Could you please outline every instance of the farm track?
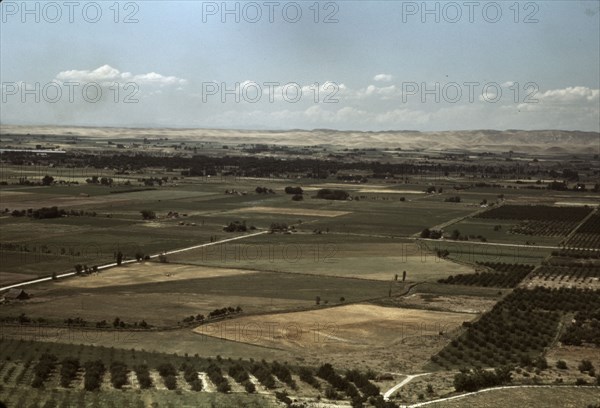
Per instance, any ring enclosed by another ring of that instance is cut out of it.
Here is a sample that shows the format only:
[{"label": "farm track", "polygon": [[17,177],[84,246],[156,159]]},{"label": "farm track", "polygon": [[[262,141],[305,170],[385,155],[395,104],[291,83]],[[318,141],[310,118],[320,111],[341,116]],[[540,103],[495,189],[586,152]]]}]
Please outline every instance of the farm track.
[{"label": "farm track", "polygon": [[[462,221],[468,218],[472,218],[481,213],[485,212],[488,208],[479,208],[479,209],[469,214],[452,219],[441,224],[439,224],[430,228],[432,230],[441,230],[452,225]],[[419,237],[420,233],[420,232],[413,234],[412,237]],[[501,204],[497,206],[499,207],[503,204]]]},{"label": "farm track", "polygon": [[599,210],[597,209],[595,210],[590,212],[576,227],[572,229],[566,237],[561,242],[561,244],[567,243],[576,233],[578,229],[596,214],[597,214]]},{"label": "farm track", "polygon": [[[254,233],[235,237],[213,242],[201,244],[179,249],[159,253],[159,254],[150,255],[150,259],[155,259],[162,255],[167,255],[174,254],[210,246],[257,236],[269,233],[269,231],[261,231]],[[6,286],[0,288],[0,292],[14,288],[32,285],[33,284],[51,281],[53,277],[47,277],[43,278],[39,278]],[[104,270],[118,266],[116,262],[110,263],[98,266],[98,270]],[[57,274],[56,279],[70,277],[76,275],[76,272],[66,272],[68,273]],[[121,264],[129,264],[138,262],[134,259],[129,260],[124,260]]]},{"label": "farm track", "polygon": [[391,388],[383,394],[383,398],[385,401],[389,401],[391,395],[397,391],[399,389],[410,382],[415,378],[422,376],[432,374],[430,373],[420,373],[422,374],[417,374],[407,375],[407,377],[402,381]]},{"label": "farm track", "polygon": [[[432,242],[455,243],[461,244],[462,243],[466,244],[481,245],[501,246],[506,247],[536,248],[539,249],[561,249],[561,246],[553,246],[533,245],[517,244],[499,243],[489,242],[467,241],[449,240],[437,239],[414,237],[410,237],[410,239],[426,241]],[[579,249],[578,247],[574,249]]]}]

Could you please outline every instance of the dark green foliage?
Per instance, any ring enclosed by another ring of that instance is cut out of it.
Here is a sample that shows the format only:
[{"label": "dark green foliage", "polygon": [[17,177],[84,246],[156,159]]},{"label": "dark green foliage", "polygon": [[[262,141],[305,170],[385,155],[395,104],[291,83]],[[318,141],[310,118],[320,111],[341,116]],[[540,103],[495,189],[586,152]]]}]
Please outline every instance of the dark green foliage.
[{"label": "dark green foliage", "polygon": [[288,367],[275,361],[271,365],[271,370],[274,375],[281,381],[289,386],[293,389],[296,389],[297,387],[293,379],[292,378],[291,373]]},{"label": "dark green foliage", "polygon": [[237,382],[241,384],[249,380],[249,376],[248,374],[242,365],[238,363],[235,364],[229,367],[228,373],[230,377],[231,377]]},{"label": "dark green foliage", "polygon": [[182,369],[184,373],[184,378],[188,383],[193,391],[200,391],[203,389],[203,385],[202,381],[198,378],[198,371],[196,367],[192,364],[186,363],[182,364]]},{"label": "dark green foliage", "polygon": [[170,375],[176,376],[177,375],[177,371],[173,364],[169,363],[163,363],[157,367],[159,374],[163,377]]},{"label": "dark green foliage", "polygon": [[569,312],[588,312],[600,308],[600,291],[562,288],[552,289],[537,287],[533,289],[516,289],[475,322],[467,325],[468,329],[465,333],[453,341],[431,360],[442,366],[458,366],[462,365],[498,367],[507,364],[533,365],[535,360],[553,340],[562,314]]},{"label": "dark green foliage", "polygon": [[231,222],[225,227],[222,229],[226,232],[246,232],[248,229],[245,221],[235,221]]},{"label": "dark green foliage", "polygon": [[317,371],[317,376],[327,381],[331,386],[337,390],[344,392],[348,397],[352,398],[360,395],[356,387],[347,379],[338,375],[330,364],[327,363],[319,367]]},{"label": "dark green foliage", "polygon": [[93,361],[89,361],[84,364],[85,371],[84,380],[84,388],[88,391],[93,391],[99,389],[105,372],[105,366],[101,360],[97,360]]},{"label": "dark green foliage", "polygon": [[534,268],[532,265],[495,263],[486,262],[488,263],[479,263],[480,265],[488,267],[494,270],[494,272],[481,272],[473,274],[461,274],[438,280],[439,283],[475,286],[512,288],[517,286]]},{"label": "dark green foliage", "polygon": [[320,385],[319,381],[315,378],[312,369],[311,369],[307,367],[301,367],[299,370],[299,376],[300,380],[308,384],[317,389],[320,389]]},{"label": "dark green foliage", "polygon": [[512,375],[510,371],[510,367],[503,367],[497,368],[493,372],[480,369],[466,370],[461,370],[461,372],[454,377],[454,384],[456,391],[460,392],[464,391],[471,392],[479,390],[479,389],[502,385],[511,382]]},{"label": "dark green foliage", "polygon": [[282,402],[288,406],[288,407],[291,406],[292,402],[288,395],[285,391],[279,392],[280,391],[276,391],[275,394],[276,399]]},{"label": "dark green foliage", "polygon": [[303,189],[300,187],[296,187],[288,186],[286,187],[285,188],[285,193],[288,194],[300,195],[303,194]]},{"label": "dark green foliage", "polygon": [[56,366],[57,357],[52,354],[44,353],[40,358],[37,364],[33,369],[34,373],[34,378],[31,385],[36,388],[42,387],[44,383],[48,377],[50,373]]},{"label": "dark green foliage", "polygon": [[377,386],[370,382],[368,376],[362,373],[357,370],[351,370],[346,373],[346,379],[354,383],[359,389],[365,397],[376,396],[380,394],[380,390]]},{"label": "dark green foliage", "polygon": [[134,368],[141,389],[147,389],[151,387],[152,387],[152,379],[151,379],[149,371],[148,366],[144,365],[139,365]]},{"label": "dark green foliage", "polygon": [[173,390],[177,388],[177,384],[176,377],[173,375],[170,374],[163,377],[163,380],[166,388],[170,390]]},{"label": "dark green foliage", "polygon": [[578,222],[584,219],[592,210],[592,208],[582,207],[558,207],[543,205],[502,205],[504,206],[494,207],[489,210],[475,216],[475,218],[494,219],[523,220],[550,221],[569,221]]},{"label": "dark green foliage", "polygon": [[154,211],[148,210],[141,210],[140,212],[144,220],[151,220],[156,219],[156,215]]},{"label": "dark green foliage", "polygon": [[213,363],[211,363],[207,369],[206,372],[208,376],[212,383],[216,385],[218,391],[222,393],[226,393],[230,391],[230,386],[227,380],[223,376],[221,368]]},{"label": "dark green foliage", "polygon": [[252,382],[248,381],[247,380],[244,384],[245,391],[248,393],[252,393],[256,392],[256,388],[254,384]]},{"label": "dark green foliage", "polygon": [[276,385],[275,380],[268,366],[265,364],[255,363],[251,368],[251,372],[257,379],[262,385],[268,389],[274,389]]},{"label": "dark green foliage", "polygon": [[78,359],[70,358],[66,358],[61,361],[60,381],[61,387],[68,387],[73,380],[76,376],[80,365]]},{"label": "dark green foliage", "polygon": [[110,364],[110,368],[111,378],[111,382],[114,387],[118,389],[121,389],[123,385],[127,384],[128,380],[127,375],[128,371],[127,365],[122,362],[116,361]]},{"label": "dark green foliage", "polygon": [[583,359],[578,366],[579,371],[583,373],[584,372],[589,372],[595,369],[591,361],[589,360]]},{"label": "dark green foliage", "polygon": [[316,197],[320,199],[335,200],[347,200],[349,196],[349,193],[343,190],[322,189],[317,192],[317,193]]}]

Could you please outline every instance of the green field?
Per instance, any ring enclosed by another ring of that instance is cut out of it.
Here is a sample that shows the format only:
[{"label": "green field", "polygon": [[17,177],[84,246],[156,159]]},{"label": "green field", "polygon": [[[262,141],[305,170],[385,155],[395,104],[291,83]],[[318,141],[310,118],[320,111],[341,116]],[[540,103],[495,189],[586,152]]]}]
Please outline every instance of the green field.
[{"label": "green field", "polygon": [[552,408],[556,407],[573,408],[585,407],[589,405],[599,404],[599,391],[597,387],[557,387],[530,388],[526,388],[499,390],[494,390],[449,401],[429,404],[426,406],[437,408],[486,408],[490,407],[503,408],[511,408],[516,406],[526,408]]},{"label": "green field", "polygon": [[[83,361],[99,358],[106,363],[121,360],[131,367],[142,361],[153,367],[168,362],[178,366],[192,358],[205,369],[210,358],[228,366],[230,359],[280,361],[314,368],[329,361],[343,372],[360,366],[375,373],[432,371],[443,380],[442,395],[451,392],[453,371],[461,362],[447,367],[432,363],[431,357],[447,349],[467,331],[465,323],[474,324],[514,291],[506,288],[441,284],[440,279],[486,271],[481,262],[540,265],[551,253],[565,237],[512,234],[516,221],[476,218],[477,214],[490,210],[479,205],[483,200],[500,205],[576,201],[576,193],[522,190],[514,183],[509,187],[455,189],[458,178],[415,177],[403,182],[376,180],[369,183],[344,183],[336,179],[180,177],[181,169],[149,168],[129,174],[116,174],[116,169],[66,168],[29,168],[25,166],[6,166],[0,176],[11,183],[27,174],[28,180],[40,180],[46,172],[55,172],[58,181],[79,181],[79,185],[28,186],[0,185],[0,221],[0,285],[74,270],[77,263],[92,266],[114,262],[119,251],[126,260],[199,245],[205,246],[112,268],[95,273],[27,286],[31,299],[0,304],[1,331],[0,378],[0,399],[12,406],[61,407],[239,406],[250,407],[276,406],[273,392],[248,395],[239,387],[229,394],[210,392],[193,393],[183,386],[175,392],[161,389],[116,391],[106,380],[100,392],[85,392],[82,387],[31,389],[32,365],[45,350],[61,357],[73,354]],[[226,329],[244,324],[249,325],[289,322],[308,335],[318,326],[320,343],[280,336],[254,342],[226,334]],[[12,210],[36,209],[45,206],[87,213],[50,219],[12,216]],[[490,406],[492,392],[431,406]],[[535,388],[510,391],[513,404],[527,407],[538,399]],[[319,188],[344,189],[353,200],[326,200],[315,198]],[[298,390],[279,385],[300,398],[324,397],[325,389],[315,390],[304,384]],[[416,381],[401,401],[418,402],[424,385]],[[114,177],[115,185],[110,187],[85,183],[92,175]],[[564,388],[568,400],[588,402],[588,391]],[[423,229],[444,229],[445,239],[420,240]],[[223,318],[198,318],[227,307],[242,309]],[[286,186],[304,186],[303,200],[295,201],[284,190]],[[162,186],[145,187],[143,177],[168,177]],[[226,232],[223,228],[234,221],[245,222],[247,231]],[[469,241],[448,239],[455,228]],[[156,219],[143,220],[141,210],[154,211]],[[274,189],[274,195],[255,192],[258,186]],[[550,407],[555,389],[544,389]],[[384,380],[381,392],[395,384],[392,380]],[[423,193],[433,185],[444,192]],[[272,233],[272,224],[288,226]],[[444,201],[460,195],[461,203]],[[348,400],[347,392],[338,390],[341,399]],[[83,319],[78,327],[67,319]],[[556,380],[549,373],[545,384]],[[58,381],[53,373],[49,385]]]}]

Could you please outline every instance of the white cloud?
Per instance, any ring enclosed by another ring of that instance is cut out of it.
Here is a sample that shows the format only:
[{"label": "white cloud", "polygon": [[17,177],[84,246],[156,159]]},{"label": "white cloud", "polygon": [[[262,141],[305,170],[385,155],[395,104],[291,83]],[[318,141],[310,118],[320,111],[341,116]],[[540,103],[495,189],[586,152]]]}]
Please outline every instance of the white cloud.
[{"label": "white cloud", "polygon": [[129,72],[122,72],[108,65],[104,65],[94,70],[69,70],[60,72],[56,76],[56,80],[63,82],[73,82],[88,83],[93,82],[108,86],[112,83],[117,82],[134,82],[138,84],[152,84],[161,86],[174,85],[184,85],[188,82],[184,79],[173,76],[165,76],[155,72],[134,75]]},{"label": "white cloud", "polygon": [[393,76],[389,74],[378,74],[373,77],[374,82],[375,81],[382,82],[388,82],[392,80],[393,78]]},{"label": "white cloud", "polygon": [[570,103],[575,102],[591,102],[598,101],[600,96],[600,90],[581,86],[576,86],[574,87],[569,87],[562,89],[549,90],[532,96],[534,98],[538,99],[542,102]]}]

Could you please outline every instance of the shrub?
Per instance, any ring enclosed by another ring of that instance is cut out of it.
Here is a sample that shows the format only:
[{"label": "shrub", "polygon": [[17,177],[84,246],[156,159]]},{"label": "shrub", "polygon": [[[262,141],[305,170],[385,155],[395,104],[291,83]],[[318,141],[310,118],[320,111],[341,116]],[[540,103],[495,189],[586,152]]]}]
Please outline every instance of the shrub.
[{"label": "shrub", "polygon": [[84,388],[88,391],[93,391],[99,389],[105,372],[105,366],[101,360],[94,361],[89,361],[84,364],[85,371],[84,380]]},{"label": "shrub", "polygon": [[71,358],[64,358],[61,363],[60,379],[60,383],[62,387],[69,387],[70,384],[76,376],[79,368],[79,360]]},{"label": "shrub", "polygon": [[349,193],[343,190],[322,189],[317,192],[317,196],[316,197],[320,199],[335,200],[347,200],[349,196]]},{"label": "shrub", "polygon": [[177,384],[176,377],[173,375],[170,374],[163,377],[164,383],[168,390],[173,390],[177,388]]},{"label": "shrub", "polygon": [[111,378],[111,382],[116,389],[121,389],[123,385],[127,384],[128,380],[127,376],[128,370],[126,364],[117,361],[112,363],[110,367]]},{"label": "shrub", "polygon": [[139,365],[134,368],[141,389],[147,389],[151,387],[152,385],[152,379],[151,379],[148,367],[145,365]]},{"label": "shrub", "polygon": [[246,381],[244,384],[245,391],[248,393],[253,393],[257,390],[256,389],[255,385],[251,382],[250,381]]},{"label": "shrub", "polygon": [[57,358],[55,355],[51,354],[44,353],[40,358],[39,363],[33,368],[34,374],[34,378],[32,382],[32,387],[37,388],[41,387],[48,377],[50,373],[55,367]]},{"label": "shrub", "polygon": [[292,400],[289,397],[285,391],[280,392],[276,391],[275,393],[275,397],[280,401],[289,406],[292,404]]},{"label": "shrub", "polygon": [[315,378],[311,369],[306,367],[301,367],[299,370],[299,376],[300,380],[308,384],[317,389],[320,389],[320,385],[319,381]]},{"label": "shrub", "polygon": [[578,367],[579,371],[583,373],[584,372],[588,371],[589,372],[595,369],[591,361],[589,360],[584,360],[586,359],[582,360]]},{"label": "shrub", "polygon": [[287,186],[284,191],[285,191],[286,194],[302,195],[303,194],[303,190],[301,187],[297,187]]}]

